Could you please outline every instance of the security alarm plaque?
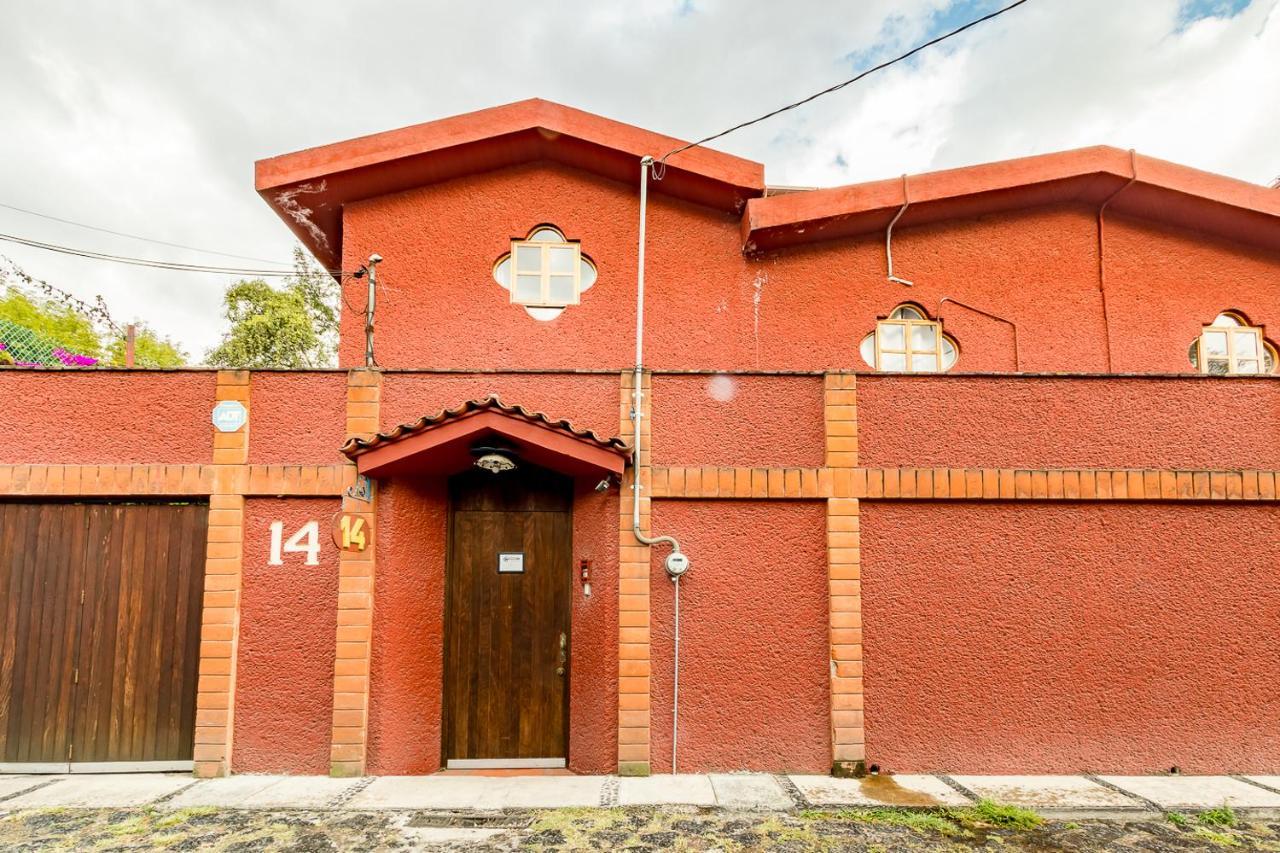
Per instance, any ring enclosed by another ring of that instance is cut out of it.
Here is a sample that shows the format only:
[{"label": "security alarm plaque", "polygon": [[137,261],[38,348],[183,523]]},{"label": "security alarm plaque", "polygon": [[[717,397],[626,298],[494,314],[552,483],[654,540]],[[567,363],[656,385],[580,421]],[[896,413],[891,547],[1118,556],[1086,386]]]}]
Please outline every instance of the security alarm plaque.
[{"label": "security alarm plaque", "polygon": [[500,574],[507,573],[524,573],[524,554],[521,552],[501,552],[498,556],[498,571]]}]

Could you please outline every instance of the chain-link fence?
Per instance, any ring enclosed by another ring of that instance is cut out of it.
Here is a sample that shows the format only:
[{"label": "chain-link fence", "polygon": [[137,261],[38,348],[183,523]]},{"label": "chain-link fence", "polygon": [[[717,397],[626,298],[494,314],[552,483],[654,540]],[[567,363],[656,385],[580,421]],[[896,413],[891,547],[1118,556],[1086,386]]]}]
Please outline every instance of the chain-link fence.
[{"label": "chain-link fence", "polygon": [[0,317],[0,350],[9,355],[17,366],[90,366],[97,363],[97,359],[69,352],[50,339],[30,329]]}]

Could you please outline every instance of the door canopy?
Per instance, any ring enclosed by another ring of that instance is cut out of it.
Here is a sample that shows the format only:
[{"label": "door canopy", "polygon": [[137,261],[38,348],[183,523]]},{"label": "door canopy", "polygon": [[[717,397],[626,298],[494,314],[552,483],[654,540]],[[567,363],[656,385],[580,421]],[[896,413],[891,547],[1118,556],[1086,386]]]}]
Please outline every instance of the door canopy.
[{"label": "door canopy", "polygon": [[366,438],[351,438],[343,445],[342,452],[356,463],[360,474],[376,478],[408,474],[446,476],[468,469],[487,454],[495,452],[519,464],[526,462],[573,476],[621,475],[632,453],[628,444],[619,437],[604,439],[592,431],[576,428],[567,420],[555,420],[542,413],[502,403],[497,396],[487,396]]}]

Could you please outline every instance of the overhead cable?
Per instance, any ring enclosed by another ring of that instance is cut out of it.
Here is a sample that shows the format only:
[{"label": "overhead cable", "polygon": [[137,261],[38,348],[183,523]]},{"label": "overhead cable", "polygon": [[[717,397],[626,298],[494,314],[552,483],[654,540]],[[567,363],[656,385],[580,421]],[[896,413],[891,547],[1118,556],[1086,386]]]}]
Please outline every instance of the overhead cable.
[{"label": "overhead cable", "polygon": [[962,33],[971,28],[1001,15],[1029,1],[1017,0],[1007,5],[915,47],[905,53],[863,71],[853,77],[831,86],[802,99],[693,142],[674,149],[663,155],[654,165],[654,180],[660,180],[665,176],[666,162],[670,157],[763,121],[811,102],[821,97],[838,91],[872,74],[905,60],[919,52]]},{"label": "overhead cable", "polygon": [[[39,241],[19,236],[0,233],[1,241],[83,258],[151,268],[175,271],[233,275],[243,277],[291,277],[297,274],[295,270],[240,268],[174,262],[115,255]],[[354,273],[337,270],[322,270],[332,275],[343,277],[354,275]]]},{"label": "overhead cable", "polygon": [[0,208],[6,209],[48,220],[111,235],[147,242],[163,246],[242,260],[255,261],[282,266],[289,266],[289,264],[273,260],[224,252],[165,241],[126,232],[118,231],[46,214],[9,204],[0,202]]}]

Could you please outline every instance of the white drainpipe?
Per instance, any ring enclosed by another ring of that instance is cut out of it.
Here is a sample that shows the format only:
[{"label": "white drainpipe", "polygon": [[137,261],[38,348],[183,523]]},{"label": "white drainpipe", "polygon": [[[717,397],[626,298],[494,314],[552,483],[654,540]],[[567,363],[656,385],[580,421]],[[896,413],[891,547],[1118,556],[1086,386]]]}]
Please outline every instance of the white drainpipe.
[{"label": "white drainpipe", "polygon": [[643,545],[669,543],[672,549],[665,562],[665,569],[674,585],[673,664],[672,774],[676,773],[678,733],[679,684],[679,580],[689,567],[689,560],[681,551],[678,541],[672,536],[647,536],[641,531],[640,508],[641,487],[639,476],[641,461],[641,439],[644,312],[645,255],[647,206],[647,187],[654,158],[647,156],[641,159],[640,200],[636,312],[635,361],[631,417],[634,428],[633,455],[633,536]]}]

